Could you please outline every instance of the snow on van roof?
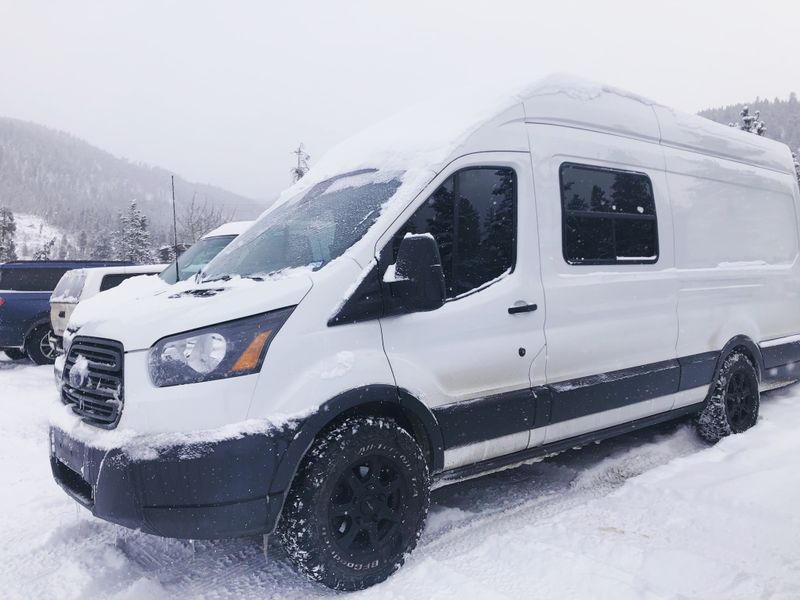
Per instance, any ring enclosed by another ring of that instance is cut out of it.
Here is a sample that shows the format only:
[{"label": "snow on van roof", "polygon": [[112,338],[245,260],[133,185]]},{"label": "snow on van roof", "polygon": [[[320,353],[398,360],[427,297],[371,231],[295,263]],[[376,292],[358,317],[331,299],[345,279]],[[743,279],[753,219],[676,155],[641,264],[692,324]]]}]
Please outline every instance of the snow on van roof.
[{"label": "snow on van roof", "polygon": [[232,222],[226,223],[209,232],[201,237],[205,238],[228,235],[239,235],[248,229],[255,221],[239,221],[237,222]]},{"label": "snow on van roof", "polygon": [[345,140],[330,150],[311,170],[309,174],[285,192],[276,204],[330,177],[363,168],[389,169],[397,171],[426,171],[434,174],[456,157],[474,151],[529,150],[525,128],[518,125],[526,122],[565,125],[642,139],[678,148],[732,159],[788,173],[794,173],[789,149],[783,144],[716,123],[701,117],[676,111],[644,97],[615,87],[564,74],[556,74],[532,83],[502,86],[482,81],[469,88],[449,90],[430,100],[419,103]]}]

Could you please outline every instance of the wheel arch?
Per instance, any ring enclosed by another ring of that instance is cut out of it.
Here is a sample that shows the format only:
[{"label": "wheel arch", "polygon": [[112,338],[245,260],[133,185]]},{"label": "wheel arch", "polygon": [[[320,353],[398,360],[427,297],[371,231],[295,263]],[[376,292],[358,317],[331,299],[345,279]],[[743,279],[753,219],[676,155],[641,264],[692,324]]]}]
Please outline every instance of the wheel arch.
[{"label": "wheel arch", "polygon": [[763,357],[760,348],[752,339],[745,335],[737,335],[730,339],[725,345],[719,354],[710,386],[712,390],[724,362],[731,354],[737,351],[746,355],[753,363],[756,369],[759,381],[763,381],[764,367]]},{"label": "wheel arch", "polygon": [[279,518],[284,502],[298,469],[314,441],[322,433],[349,416],[381,416],[394,418],[420,445],[431,473],[442,471],[444,461],[443,438],[435,417],[428,407],[408,391],[388,384],[365,385],[346,391],[329,400],[301,423],[279,461],[269,488],[269,531],[273,530]]},{"label": "wheel arch", "polygon": [[43,325],[47,325],[48,327],[52,328],[50,321],[49,314],[44,315],[37,315],[37,317],[32,320],[26,331],[24,335],[23,344],[23,348],[27,343],[29,338],[34,331],[38,328]]}]

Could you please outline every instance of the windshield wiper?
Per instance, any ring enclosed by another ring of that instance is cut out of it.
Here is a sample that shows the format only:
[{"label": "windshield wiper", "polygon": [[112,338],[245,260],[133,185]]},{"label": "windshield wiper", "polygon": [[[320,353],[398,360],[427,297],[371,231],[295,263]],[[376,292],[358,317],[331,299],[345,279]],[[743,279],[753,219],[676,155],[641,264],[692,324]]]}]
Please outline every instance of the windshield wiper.
[{"label": "windshield wiper", "polygon": [[225,274],[220,276],[209,279],[205,279],[200,283],[204,283],[216,281],[228,281],[233,278],[230,274]]}]

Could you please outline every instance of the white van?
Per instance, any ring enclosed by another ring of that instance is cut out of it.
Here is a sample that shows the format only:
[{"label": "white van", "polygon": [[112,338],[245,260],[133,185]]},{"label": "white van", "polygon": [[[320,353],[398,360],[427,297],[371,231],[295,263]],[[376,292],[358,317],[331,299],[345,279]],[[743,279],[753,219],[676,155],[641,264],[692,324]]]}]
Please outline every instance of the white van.
[{"label": "white van", "polygon": [[204,235],[161,272],[160,277],[168,283],[173,284],[179,281],[183,281],[196,274],[232,241],[239,235],[248,229],[254,223],[251,221],[237,221],[223,224]]},{"label": "white van", "polygon": [[712,442],[756,424],[760,390],[792,380],[800,353],[800,263],[798,259],[798,186],[789,149],[782,144],[681,113],[626,92],[572,79],[551,78],[499,99],[482,101],[477,94],[414,109],[339,146],[206,267],[198,279],[118,308],[116,315],[87,322],[68,341],[61,391],[64,408],[53,415],[50,453],[54,476],[65,491],[100,518],[155,534],[183,538],[213,538],[276,533],[300,572],[335,589],[352,590],[375,584],[396,571],[421,534],[432,488],[675,418],[694,414],[702,437]]}]

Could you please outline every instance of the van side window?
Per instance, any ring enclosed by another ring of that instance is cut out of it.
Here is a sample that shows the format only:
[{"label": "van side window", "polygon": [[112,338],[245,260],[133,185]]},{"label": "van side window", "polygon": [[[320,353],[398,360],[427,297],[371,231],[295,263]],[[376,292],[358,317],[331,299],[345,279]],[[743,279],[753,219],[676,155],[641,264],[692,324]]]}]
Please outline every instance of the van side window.
[{"label": "van side window", "polygon": [[568,163],[563,163],[560,168],[560,181],[563,227],[563,257],[570,264],[654,264],[658,258],[658,237],[655,205],[651,181],[646,174]]},{"label": "van side window", "polygon": [[438,243],[446,282],[447,298],[453,298],[475,289],[512,269],[515,261],[517,188],[516,175],[513,169],[502,167],[477,167],[460,170],[449,177],[409,219],[393,240],[393,250],[395,259],[401,241],[406,233],[431,233]]}]

